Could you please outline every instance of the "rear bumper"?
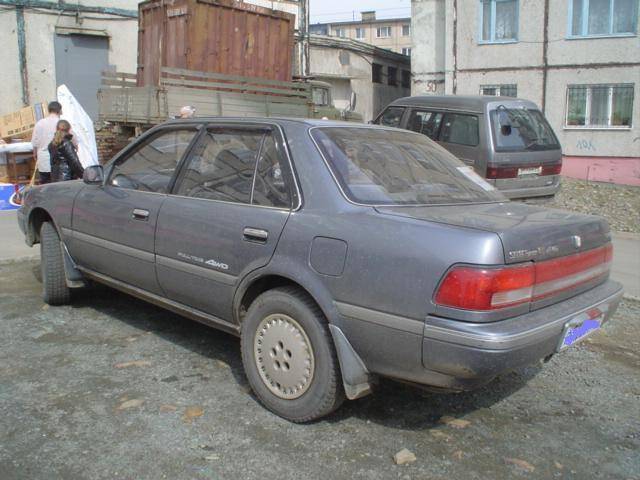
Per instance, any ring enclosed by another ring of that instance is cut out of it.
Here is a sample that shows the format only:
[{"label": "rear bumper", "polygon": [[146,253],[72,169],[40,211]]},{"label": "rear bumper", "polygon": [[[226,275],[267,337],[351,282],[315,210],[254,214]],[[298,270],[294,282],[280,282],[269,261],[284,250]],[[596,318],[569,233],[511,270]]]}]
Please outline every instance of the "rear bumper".
[{"label": "rear bumper", "polygon": [[422,352],[424,368],[461,380],[484,379],[488,380],[505,371],[529,364],[553,354],[557,351],[566,325],[569,321],[594,309],[598,309],[603,314],[602,323],[608,321],[615,311],[622,297],[623,291],[621,285],[613,281],[609,281],[604,284],[577,296],[554,305],[507,320],[488,323],[470,323],[436,317],[428,317],[425,324]]},{"label": "rear bumper", "polygon": [[492,184],[504,194],[507,198],[525,198],[541,196],[547,196],[554,195],[560,188],[560,175],[550,175],[531,178],[523,178],[501,179],[491,181]]},{"label": "rear bumper", "polygon": [[335,303],[340,314],[339,325],[351,347],[363,364],[368,373],[437,388],[456,391],[469,390],[482,386],[501,373],[536,362],[557,352],[567,322],[595,308],[603,311],[602,323],[607,322],[615,312],[623,293],[621,285],[613,281],[608,282],[553,305],[509,319],[491,322],[476,323],[431,316],[422,321],[398,316],[342,303]]}]

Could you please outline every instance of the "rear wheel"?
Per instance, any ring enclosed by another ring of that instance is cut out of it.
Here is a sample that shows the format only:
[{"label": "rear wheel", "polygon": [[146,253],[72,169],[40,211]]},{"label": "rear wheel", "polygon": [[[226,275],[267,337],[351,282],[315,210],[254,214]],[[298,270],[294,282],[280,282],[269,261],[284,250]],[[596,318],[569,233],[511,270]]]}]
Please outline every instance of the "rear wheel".
[{"label": "rear wheel", "polygon": [[43,298],[44,302],[50,305],[60,305],[69,303],[71,296],[70,290],[66,283],[63,254],[60,238],[54,226],[49,222],[43,222],[40,232],[41,260],[41,271],[43,286]]},{"label": "rear wheel", "polygon": [[338,362],[326,321],[321,311],[312,299],[299,289],[287,287],[268,291],[259,296],[251,305],[243,322],[241,336],[242,359],[247,377],[255,394],[266,407],[280,416],[294,422],[307,422],[329,414],[339,406],[344,399]]}]

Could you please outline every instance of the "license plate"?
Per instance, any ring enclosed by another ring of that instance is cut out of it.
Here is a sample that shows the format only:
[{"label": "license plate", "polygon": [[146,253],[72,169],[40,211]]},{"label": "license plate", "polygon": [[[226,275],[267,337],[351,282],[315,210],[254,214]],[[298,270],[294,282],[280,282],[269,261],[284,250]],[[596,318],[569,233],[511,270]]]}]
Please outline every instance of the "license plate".
[{"label": "license plate", "polygon": [[536,167],[518,168],[518,176],[525,176],[540,175],[542,171],[542,166]]},{"label": "license plate", "polygon": [[583,314],[568,322],[565,327],[561,342],[558,347],[559,351],[564,349],[579,342],[601,327],[602,322],[604,315],[602,314],[594,318],[587,314]]}]

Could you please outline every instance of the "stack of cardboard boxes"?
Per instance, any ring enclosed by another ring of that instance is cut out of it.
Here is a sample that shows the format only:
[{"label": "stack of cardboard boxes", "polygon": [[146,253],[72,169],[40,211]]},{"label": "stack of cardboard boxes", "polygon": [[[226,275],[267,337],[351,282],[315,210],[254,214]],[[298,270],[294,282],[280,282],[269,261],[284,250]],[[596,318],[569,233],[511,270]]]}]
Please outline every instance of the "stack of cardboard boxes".
[{"label": "stack of cardboard boxes", "polygon": [[44,104],[40,103],[0,117],[0,162],[0,183],[25,183],[29,181],[33,173],[35,166],[35,160],[32,152],[10,153],[2,153],[2,149],[1,145],[3,142],[7,144],[19,142],[29,142],[36,122],[45,116],[46,108]]}]

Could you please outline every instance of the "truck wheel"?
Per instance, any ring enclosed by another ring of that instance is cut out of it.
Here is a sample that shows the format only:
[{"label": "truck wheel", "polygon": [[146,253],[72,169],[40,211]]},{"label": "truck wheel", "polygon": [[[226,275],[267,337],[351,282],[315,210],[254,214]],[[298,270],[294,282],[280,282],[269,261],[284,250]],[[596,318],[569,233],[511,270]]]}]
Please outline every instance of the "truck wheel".
[{"label": "truck wheel", "polygon": [[70,299],[70,290],[67,286],[66,281],[61,243],[60,239],[56,230],[50,222],[46,222],[42,224],[40,232],[41,260],[41,270],[43,286],[43,296],[44,302],[50,305],[60,305],[69,303]]},{"label": "truck wheel", "polygon": [[311,421],[327,415],[340,406],[344,399],[344,395],[338,361],[326,320],[319,308],[309,296],[292,286],[270,290],[262,294],[252,303],[242,324],[241,333],[241,345],[243,365],[249,382],[255,394],[268,409],[287,420],[299,423]]}]

